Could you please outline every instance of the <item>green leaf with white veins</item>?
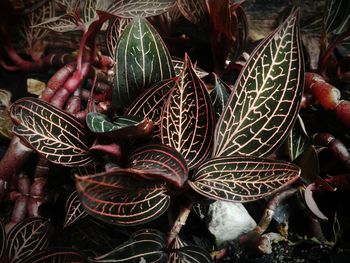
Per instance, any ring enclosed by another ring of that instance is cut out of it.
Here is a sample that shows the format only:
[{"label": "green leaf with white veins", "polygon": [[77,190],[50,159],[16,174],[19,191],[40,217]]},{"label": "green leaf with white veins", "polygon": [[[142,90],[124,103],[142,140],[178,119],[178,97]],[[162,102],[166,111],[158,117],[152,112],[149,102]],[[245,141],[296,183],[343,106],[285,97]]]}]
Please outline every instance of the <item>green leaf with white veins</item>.
[{"label": "green leaf with white veins", "polygon": [[119,41],[116,52],[116,74],[114,82],[113,99],[115,105],[123,107],[128,106],[140,93],[143,89],[149,87],[153,84],[158,82],[175,76],[174,68],[168,51],[164,43],[159,35],[149,22],[142,18],[137,18],[132,21],[124,30]]},{"label": "green leaf with white veins", "polygon": [[261,156],[266,156],[274,152],[287,135],[298,114],[303,88],[303,76],[304,72],[301,45],[298,26],[298,11],[292,15],[253,51],[250,58],[241,72],[235,86],[235,90],[230,96],[224,111],[219,120],[215,131],[214,150],[213,156],[231,156],[235,154]]}]

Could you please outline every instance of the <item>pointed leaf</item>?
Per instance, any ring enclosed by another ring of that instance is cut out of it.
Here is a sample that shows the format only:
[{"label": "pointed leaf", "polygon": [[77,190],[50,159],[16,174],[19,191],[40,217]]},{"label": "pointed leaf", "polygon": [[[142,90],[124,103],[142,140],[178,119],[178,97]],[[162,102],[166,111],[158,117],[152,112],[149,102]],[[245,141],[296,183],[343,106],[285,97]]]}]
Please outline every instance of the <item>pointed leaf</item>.
[{"label": "pointed leaf", "polygon": [[319,176],[320,172],[320,165],[317,151],[313,145],[309,145],[306,149],[303,154],[300,158],[296,160],[296,164],[300,167],[301,171],[301,175],[300,176],[303,181],[308,184],[310,184],[316,181]]},{"label": "pointed leaf", "polygon": [[332,32],[336,34],[339,34],[348,29],[348,28],[350,24],[350,2],[346,0],[327,0],[326,3],[325,14],[324,25],[326,33],[330,33]]},{"label": "pointed leaf", "polygon": [[106,32],[105,39],[106,46],[108,51],[111,58],[115,59],[116,55],[116,51],[118,42],[123,31],[131,20],[129,19],[118,18],[114,18],[109,24]]},{"label": "pointed leaf", "polygon": [[163,41],[151,24],[144,19],[138,18],[129,24],[124,30],[119,41],[116,53],[116,65],[115,86],[113,92],[113,99],[116,106],[126,106],[139,95],[141,90],[154,84],[162,80],[168,79],[175,76],[174,70],[169,53]]},{"label": "pointed leaf", "polygon": [[67,166],[83,166],[90,163],[94,160],[88,150],[92,144],[87,128],[76,119],[62,110],[55,107],[50,104],[35,98],[24,98],[13,103],[10,109],[10,114],[13,121],[17,125],[14,130],[14,134],[18,136],[28,144],[41,155],[48,159],[49,161]]},{"label": "pointed leaf", "polygon": [[[185,64],[184,60],[182,60],[178,58],[172,58],[172,62],[174,66],[175,72],[176,75],[180,75],[180,74],[183,70]],[[195,65],[194,64],[194,69],[196,73],[199,78],[203,78],[210,74],[200,68]]]},{"label": "pointed leaf", "polygon": [[167,247],[166,238],[162,233],[156,230],[148,229],[143,229],[134,233],[127,242],[124,243],[114,249],[110,252],[104,255],[95,258],[90,262],[101,262],[99,263],[108,262],[123,262],[127,263],[138,262],[142,262],[167,263],[167,253],[165,252]]},{"label": "pointed leaf", "polygon": [[189,20],[191,23],[205,27],[208,23],[208,10],[206,5],[206,1],[200,0],[178,0],[177,3],[179,9],[185,18]]},{"label": "pointed leaf", "polygon": [[286,141],[288,150],[288,155],[291,161],[293,161],[299,157],[300,155],[304,153],[310,143],[310,140],[306,132],[304,124],[300,116],[298,114],[298,117],[292,129],[291,129]]},{"label": "pointed leaf", "polygon": [[100,113],[90,112],[86,118],[86,122],[90,130],[96,133],[115,139],[122,139],[134,137],[140,137],[149,135],[153,130],[153,122],[148,119],[143,119],[137,116],[121,116],[112,121],[108,119],[106,115]]},{"label": "pointed leaf", "polygon": [[327,216],[326,216],[322,213],[313,197],[313,190],[317,189],[316,188],[315,184],[311,184],[307,186],[304,192],[305,203],[306,203],[311,212],[319,218],[323,220],[328,220]]},{"label": "pointed leaf", "polygon": [[0,218],[0,261],[2,260],[6,250],[7,241],[6,236],[5,227],[2,220]]},{"label": "pointed leaf", "polygon": [[175,239],[173,247],[173,249],[179,249],[184,247],[192,245],[190,243],[182,239],[181,239],[178,235]]},{"label": "pointed leaf", "polygon": [[86,263],[87,261],[84,256],[79,253],[78,251],[71,248],[50,248],[35,253],[32,255],[24,259],[21,263],[68,263],[72,262],[77,263]]},{"label": "pointed leaf", "polygon": [[189,183],[194,190],[202,195],[215,200],[242,202],[253,201],[262,198],[295,181],[298,177],[300,173],[300,169],[296,165],[287,162],[263,158],[242,156],[233,156],[231,157],[218,157],[207,161],[198,168]]},{"label": "pointed leaf", "polygon": [[10,259],[10,263],[21,262],[27,257],[40,250],[44,249],[48,244],[49,238],[52,230],[51,225],[48,220],[41,218],[29,218],[31,219],[26,219],[20,223],[16,224],[10,231],[8,235],[7,254],[8,258]]},{"label": "pointed leaf", "polygon": [[189,170],[195,167],[205,160],[211,151],[214,126],[214,112],[211,100],[205,85],[198,77],[195,73],[190,59],[186,56],[185,61],[185,67],[176,82],[176,86],[172,90],[162,112],[161,127],[161,137],[162,143],[174,148],[184,156],[188,164]]},{"label": "pointed leaf", "polygon": [[146,89],[126,110],[125,114],[130,115],[139,116],[143,118],[147,118],[153,121],[155,128],[154,132],[154,136],[160,137],[160,128],[159,130],[161,112],[164,105],[168,98],[172,88],[175,86],[175,79],[170,79],[162,81],[155,84],[150,88]]},{"label": "pointed leaf", "polygon": [[187,179],[188,171],[186,161],[183,156],[174,149],[165,145],[159,144],[149,144],[138,148],[130,154],[130,156],[128,160],[130,168],[139,170],[144,173],[148,173],[157,177],[165,180],[179,188],[181,188]]},{"label": "pointed leaf", "polygon": [[55,32],[59,32],[61,33],[73,31],[79,29],[78,26],[78,20],[76,16],[72,14],[64,14],[64,15],[57,17],[50,18],[39,24],[32,26],[32,28],[38,28],[47,29]]},{"label": "pointed leaf", "polygon": [[215,74],[214,75],[215,79],[215,83],[214,88],[211,92],[210,95],[215,111],[216,115],[216,119],[218,120],[223,112],[229,98],[230,94],[231,91],[229,86],[225,83]]},{"label": "pointed leaf", "polygon": [[66,214],[64,222],[64,227],[67,227],[71,225],[80,219],[82,219],[87,216],[86,212],[83,208],[80,201],[77,191],[74,191],[69,197],[66,202],[65,208],[66,212]]},{"label": "pointed leaf", "polygon": [[175,4],[175,0],[151,0],[153,1],[147,0],[117,0],[108,8],[107,12],[111,14],[115,15],[119,17],[125,18],[146,17],[159,15],[165,12]]},{"label": "pointed leaf", "polygon": [[169,261],[167,262],[178,263],[212,263],[213,261],[209,253],[201,248],[197,246],[188,246],[173,250],[169,257]]},{"label": "pointed leaf", "polygon": [[293,124],[298,112],[303,88],[303,66],[300,37],[297,24],[298,20],[298,13],[294,13],[273,33],[268,37],[254,50],[236,82],[235,91],[231,94],[226,107],[217,124],[215,136],[214,156],[230,156],[236,154],[262,156],[266,156],[272,153],[279,145],[288,133]]},{"label": "pointed leaf", "polygon": [[165,186],[151,182],[139,181],[132,178],[140,176],[131,171],[115,169],[111,171],[94,175],[86,176],[76,176],[76,186],[83,206],[87,213],[101,220],[112,224],[121,225],[135,225],[144,223],[153,220],[158,217],[166,211],[170,202],[170,197],[167,195]]}]

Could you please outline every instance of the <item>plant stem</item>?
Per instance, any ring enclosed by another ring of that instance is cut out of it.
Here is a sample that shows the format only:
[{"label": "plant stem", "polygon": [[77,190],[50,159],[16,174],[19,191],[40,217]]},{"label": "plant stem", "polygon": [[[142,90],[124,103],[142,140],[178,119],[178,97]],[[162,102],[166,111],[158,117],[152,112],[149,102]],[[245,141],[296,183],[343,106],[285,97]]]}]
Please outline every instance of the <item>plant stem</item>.
[{"label": "plant stem", "polygon": [[182,207],[178,216],[168,236],[168,247],[170,248],[172,247],[174,243],[176,238],[180,232],[183,226],[184,226],[191,211],[193,206],[193,202],[192,201],[186,206]]}]

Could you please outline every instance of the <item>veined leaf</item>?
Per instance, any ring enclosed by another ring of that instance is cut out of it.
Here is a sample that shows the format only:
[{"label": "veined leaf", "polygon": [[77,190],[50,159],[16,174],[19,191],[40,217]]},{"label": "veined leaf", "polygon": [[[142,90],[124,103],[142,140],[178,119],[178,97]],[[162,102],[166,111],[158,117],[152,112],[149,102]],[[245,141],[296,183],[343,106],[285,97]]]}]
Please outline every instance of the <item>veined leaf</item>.
[{"label": "veined leaf", "polygon": [[211,92],[210,95],[215,111],[217,119],[218,120],[224,110],[230,95],[231,90],[229,86],[225,83],[215,74],[214,75],[215,79],[215,83],[214,88]]},{"label": "veined leaf", "polygon": [[6,250],[7,241],[6,236],[5,227],[1,219],[0,220],[0,261],[2,260]]},{"label": "veined leaf", "polygon": [[149,144],[138,148],[130,154],[130,156],[128,160],[130,168],[139,170],[143,172],[163,179],[174,185],[180,189],[187,180],[188,172],[186,161],[182,155],[174,149],[165,145],[159,144]]},{"label": "veined leaf", "polygon": [[209,253],[203,249],[197,246],[188,246],[177,249],[174,249],[170,254],[168,262],[177,263],[212,263],[213,261]]},{"label": "veined leaf", "polygon": [[87,216],[86,212],[83,208],[80,201],[77,191],[74,191],[69,197],[66,202],[65,208],[66,212],[66,214],[64,222],[64,227],[67,227],[71,225],[80,219],[81,219]]},{"label": "veined leaf", "polygon": [[120,38],[116,52],[116,65],[115,86],[113,92],[113,99],[116,106],[127,106],[134,99],[138,96],[141,90],[163,80],[171,78],[175,76],[173,65],[168,51],[163,41],[157,32],[148,21],[138,17],[125,28]]},{"label": "veined leaf", "polygon": [[230,156],[235,154],[261,156],[266,156],[273,152],[278,147],[290,130],[298,113],[303,87],[303,66],[301,46],[298,27],[298,13],[294,13],[253,51],[250,58],[241,72],[235,86],[235,91],[231,94],[227,105],[218,122],[215,133],[214,156]]},{"label": "veined leaf", "polygon": [[104,255],[94,258],[91,262],[101,262],[99,263],[108,262],[114,263],[121,262],[130,263],[137,262],[168,263],[167,258],[166,247],[167,249],[166,237],[160,232],[156,230],[148,229],[143,229],[134,233],[127,242],[124,243],[114,249],[110,252]]},{"label": "veined leaf", "polygon": [[85,257],[78,252],[78,251],[71,248],[48,248],[50,249],[45,249],[37,252],[24,259],[21,263],[68,263],[72,262],[77,263],[86,263],[87,261]]},{"label": "veined leaf", "polygon": [[10,263],[21,262],[27,257],[35,252],[43,249],[47,246],[49,237],[51,233],[51,226],[48,220],[40,218],[29,218],[31,219],[26,219],[20,223],[16,224],[10,231],[8,235],[7,253]]},{"label": "veined leaf", "polygon": [[12,119],[17,126],[14,129],[14,134],[18,136],[28,144],[40,154],[52,162],[68,166],[83,166],[92,162],[93,158],[89,152],[91,144],[86,127],[73,117],[62,110],[55,107],[48,103],[42,101],[36,98],[23,98],[13,103],[10,109],[10,115]]},{"label": "veined leaf", "polygon": [[175,0],[151,0],[153,1],[147,0],[117,0],[108,8],[107,12],[111,14],[115,15],[119,17],[125,18],[146,17],[159,15],[165,12],[175,4]]},{"label": "veined leaf", "polygon": [[106,46],[111,58],[115,59],[116,55],[116,51],[118,42],[123,31],[131,20],[130,19],[126,19],[115,17],[109,24],[106,32],[105,39]]},{"label": "veined leaf", "polygon": [[76,176],[76,186],[83,206],[87,213],[103,221],[118,225],[135,225],[144,223],[153,220],[165,212],[170,203],[170,196],[167,195],[165,186],[158,183],[139,181],[132,178],[140,176],[124,169],[116,169],[108,172],[87,176]]},{"label": "veined leaf", "polygon": [[79,29],[79,25],[78,20],[76,16],[72,14],[65,14],[63,15],[58,17],[54,17],[44,21],[44,22],[35,25],[31,27],[34,28],[38,28],[47,29],[55,32],[59,32],[61,33],[73,31]]},{"label": "veined leaf", "polygon": [[[172,58],[172,62],[174,66],[175,72],[176,75],[180,75],[183,69],[185,64],[184,60],[182,60],[178,58]],[[203,78],[210,74],[195,65],[194,66],[194,70],[197,75],[199,78]]]},{"label": "veined leaf", "polygon": [[214,112],[211,100],[205,85],[198,77],[195,73],[191,62],[186,54],[185,61],[185,66],[170,94],[162,113],[161,124],[161,137],[162,143],[170,146],[174,148],[184,156],[188,164],[189,170],[199,165],[202,161],[206,159],[211,150],[214,127]]},{"label": "veined leaf", "polygon": [[325,17],[324,22],[325,30],[328,34],[332,32],[336,34],[339,34],[347,30],[350,24],[350,5],[349,1],[345,0],[327,0],[326,2]]},{"label": "veined leaf", "polygon": [[189,20],[190,22],[194,24],[203,26],[207,26],[208,22],[208,10],[206,5],[206,1],[200,0],[178,0],[177,3],[179,9],[185,18]]},{"label": "veined leaf", "polygon": [[207,161],[198,168],[189,183],[192,188],[197,192],[202,195],[215,200],[231,201],[236,202],[245,202],[257,200],[271,194],[280,188],[294,182],[298,177],[300,173],[300,169],[296,165],[287,162],[257,157],[236,156],[230,157],[218,157]]},{"label": "veined leaf", "polygon": [[298,114],[298,117],[292,129],[291,129],[286,141],[288,150],[288,155],[291,161],[293,161],[298,158],[301,154],[303,154],[309,145],[310,144],[310,140],[306,132],[304,124],[300,116]]},{"label": "veined leaf", "polygon": [[107,116],[101,113],[89,112],[86,118],[86,122],[90,130],[98,134],[110,137],[114,139],[122,139],[134,137],[146,136],[150,134],[153,130],[153,122],[148,119],[143,119],[137,116],[118,116],[114,121],[109,120]]}]

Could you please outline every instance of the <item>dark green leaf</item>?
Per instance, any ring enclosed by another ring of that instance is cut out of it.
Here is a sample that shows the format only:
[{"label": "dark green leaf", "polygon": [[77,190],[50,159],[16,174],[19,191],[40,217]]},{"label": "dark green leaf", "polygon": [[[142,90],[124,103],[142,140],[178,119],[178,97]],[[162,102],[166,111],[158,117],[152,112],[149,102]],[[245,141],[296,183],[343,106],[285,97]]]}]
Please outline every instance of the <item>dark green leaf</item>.
[{"label": "dark green leaf", "polygon": [[130,154],[130,156],[128,160],[130,168],[139,170],[152,176],[165,180],[179,188],[181,188],[186,181],[187,180],[188,172],[186,161],[183,156],[174,149],[165,145],[159,144],[149,144],[138,148]]},{"label": "dark green leaf", "polygon": [[83,166],[87,165],[93,161],[89,149],[92,143],[87,128],[76,119],[62,110],[55,107],[50,104],[35,98],[24,98],[13,103],[10,109],[10,115],[16,126],[13,133],[18,136],[28,144],[41,155],[48,159],[49,161],[67,166]]},{"label": "dark green leaf", "polygon": [[87,263],[88,261],[77,251],[71,248],[51,248],[40,251],[37,251],[37,252],[24,259],[21,263],[74,263]]},{"label": "dark green leaf", "polygon": [[311,146],[307,147],[303,154],[300,158],[296,160],[296,164],[300,167],[301,171],[300,177],[301,177],[303,181],[309,184],[313,183],[318,178],[320,171],[320,166],[318,157],[318,153],[313,145],[309,145]]},{"label": "dark green leaf", "polygon": [[189,169],[196,167],[210,154],[212,147],[212,140],[214,129],[214,111],[211,100],[204,83],[198,77],[195,73],[193,66],[186,54],[184,68],[170,94],[162,113],[161,124],[161,137],[162,143],[174,148],[184,156],[188,164]]},{"label": "dark green leaf", "polygon": [[304,153],[310,142],[310,140],[307,134],[305,129],[304,124],[300,116],[299,115],[293,127],[288,135],[286,142],[287,146],[288,154],[290,161],[294,161],[296,159],[302,154]]},{"label": "dark green leaf", "polygon": [[339,34],[347,30],[350,24],[350,2],[347,0],[327,0],[326,5],[325,14],[325,18],[324,20],[326,33],[332,33]]},{"label": "dark green leaf", "polygon": [[153,220],[158,217],[166,211],[170,203],[170,196],[167,195],[165,186],[161,184],[142,180],[133,179],[141,176],[135,172],[124,169],[115,169],[108,172],[87,176],[76,176],[76,186],[83,206],[87,213],[101,220],[112,224],[121,225],[135,225],[144,223]]},{"label": "dark green leaf", "polygon": [[218,122],[215,133],[214,156],[230,156],[236,154],[260,156],[266,156],[274,152],[287,135],[294,122],[298,112],[303,88],[303,63],[298,24],[298,13],[294,13],[273,33],[263,41],[252,53],[250,58],[241,72],[235,86],[235,91],[231,94],[227,105]]},{"label": "dark green leaf", "polygon": [[162,80],[168,79],[175,76],[173,65],[168,51],[163,41],[151,24],[144,19],[138,18],[129,23],[122,33],[116,51],[116,68],[115,83],[113,91],[113,100],[116,106],[121,107],[126,106],[140,94],[141,90],[154,84]]},{"label": "dark green leaf", "polygon": [[94,258],[91,262],[97,262],[101,263],[106,262],[115,263],[119,262],[132,263],[136,262],[159,263],[168,263],[167,258],[166,247],[167,249],[166,237],[160,232],[156,230],[148,229],[143,229],[136,232],[132,235],[128,241],[117,247],[110,252],[104,255]]},{"label": "dark green leaf", "polygon": [[119,17],[125,18],[146,17],[159,15],[165,12],[175,4],[175,0],[118,0],[113,2],[113,4],[108,8],[107,12],[111,14],[115,15]]},{"label": "dark green leaf", "polygon": [[146,136],[150,134],[153,130],[153,122],[148,119],[144,119],[137,116],[118,116],[114,121],[109,120],[107,116],[101,113],[89,112],[86,118],[86,122],[90,130],[95,133],[99,134],[115,139],[122,139],[134,137]]},{"label": "dark green leaf", "polygon": [[210,95],[215,111],[217,120],[219,119],[222,113],[223,112],[229,98],[231,90],[229,86],[225,83],[215,74],[214,75],[215,79],[215,83],[214,88],[211,92]]},{"label": "dark green leaf", "polygon": [[66,214],[64,222],[64,227],[67,227],[71,225],[80,219],[81,219],[87,216],[86,212],[81,205],[81,204],[77,191],[74,191],[69,197],[66,202],[65,208],[66,212]]},{"label": "dark green leaf", "polygon": [[15,225],[10,231],[8,235],[7,251],[7,255],[10,261],[10,263],[21,262],[27,257],[31,255],[35,252],[45,249],[48,244],[49,239],[52,229],[50,224],[48,220],[41,218],[29,218]]},{"label": "dark green leaf", "polygon": [[[185,64],[184,60],[182,60],[178,58],[172,58],[173,66],[174,64],[175,73],[178,77],[183,70]],[[194,70],[197,75],[199,78],[203,78],[210,74],[207,73],[207,72],[200,68],[195,65],[194,66]]]},{"label": "dark green leaf", "polygon": [[178,263],[212,263],[213,261],[209,253],[201,248],[197,246],[188,246],[177,249],[174,249],[171,253],[169,257],[169,261],[167,262]]},{"label": "dark green leaf", "polygon": [[257,157],[239,156],[234,156],[230,157],[219,157],[207,161],[198,168],[189,183],[192,188],[200,194],[212,199],[217,200],[241,202],[253,201],[264,197],[271,194],[277,190],[295,181],[298,177],[300,173],[300,169],[296,165],[287,162]]},{"label": "dark green leaf", "polygon": [[116,55],[116,51],[118,42],[123,31],[126,27],[127,25],[130,21],[130,19],[116,18],[114,18],[109,24],[106,32],[105,39],[106,46],[108,51],[111,58],[115,59]]}]

